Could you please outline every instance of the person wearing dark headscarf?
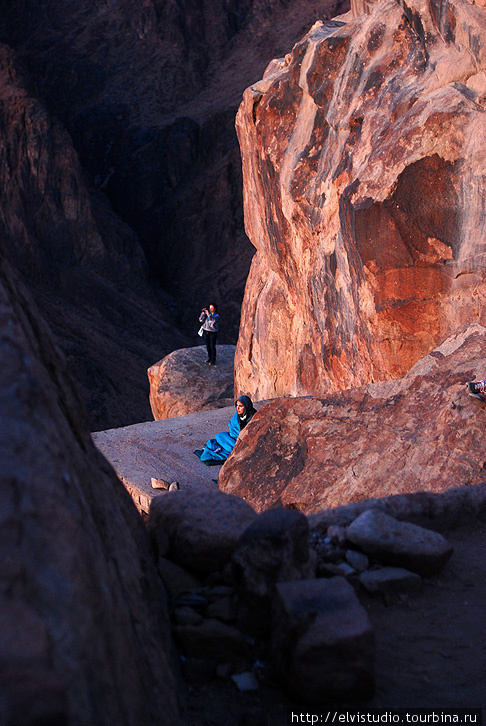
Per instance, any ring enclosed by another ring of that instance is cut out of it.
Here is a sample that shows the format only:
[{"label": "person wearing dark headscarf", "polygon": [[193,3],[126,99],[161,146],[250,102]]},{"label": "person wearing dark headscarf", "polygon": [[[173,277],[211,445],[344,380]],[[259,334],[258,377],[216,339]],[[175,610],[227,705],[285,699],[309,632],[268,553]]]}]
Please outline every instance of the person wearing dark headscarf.
[{"label": "person wearing dark headscarf", "polygon": [[236,412],[240,426],[240,430],[243,430],[248,423],[256,412],[250,397],[246,395],[241,395],[236,399],[235,404]]},{"label": "person wearing dark headscarf", "polygon": [[235,412],[228,424],[229,431],[216,434],[215,437],[208,440],[203,450],[197,450],[194,452],[206,465],[219,464],[223,463],[228,457],[232,451],[239,435],[240,431],[245,428],[256,412],[250,397],[243,395],[237,398],[235,402]]}]

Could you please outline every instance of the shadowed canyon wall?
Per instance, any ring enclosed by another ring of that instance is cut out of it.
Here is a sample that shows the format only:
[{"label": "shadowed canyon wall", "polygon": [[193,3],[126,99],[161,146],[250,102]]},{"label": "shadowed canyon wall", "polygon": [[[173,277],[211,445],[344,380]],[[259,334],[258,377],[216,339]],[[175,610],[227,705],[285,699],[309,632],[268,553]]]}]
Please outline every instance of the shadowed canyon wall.
[{"label": "shadowed canyon wall", "polygon": [[479,3],[382,0],[352,5],[352,11],[329,22],[318,22],[285,58],[272,60],[261,81],[246,90],[236,121],[243,159],[245,221],[247,233],[257,250],[246,287],[235,367],[236,389],[262,399],[283,395],[313,394],[403,375],[413,363],[443,340],[458,324],[484,320],[485,303],[486,43],[486,15]]},{"label": "shadowed canyon wall", "polygon": [[[6,60],[1,61],[6,107],[0,129],[1,203],[6,220],[5,242],[25,274],[78,379],[95,429],[119,426],[150,418],[146,369],[169,351],[196,343],[197,313],[210,299],[221,304],[222,321],[221,342],[236,342],[244,287],[254,249],[244,233],[240,152],[233,122],[245,87],[259,77],[270,59],[293,45],[318,18],[329,18],[347,7],[347,0],[276,0],[263,4],[256,0],[183,0],[176,2],[127,0],[112,2],[45,0],[21,0],[16,4],[0,0],[0,35]],[[23,89],[13,99],[13,83]]]},{"label": "shadowed canyon wall", "polygon": [[0,43],[0,255],[9,257],[28,285],[64,352],[90,414],[92,428],[121,425],[151,418],[145,370],[156,357],[186,343],[187,339],[169,324],[173,305],[150,284],[146,261],[136,235],[112,210],[106,198],[90,184],[67,132],[36,96],[32,83],[14,51]]},{"label": "shadowed canyon wall", "polygon": [[175,726],[179,723],[177,695],[181,688],[177,658],[171,635],[166,591],[157,572],[146,529],[130,497],[109,464],[96,449],[90,436],[84,408],[73,386],[70,372],[35,304],[1,250],[0,259],[0,581],[0,722],[6,726],[20,725],[125,726]]}]

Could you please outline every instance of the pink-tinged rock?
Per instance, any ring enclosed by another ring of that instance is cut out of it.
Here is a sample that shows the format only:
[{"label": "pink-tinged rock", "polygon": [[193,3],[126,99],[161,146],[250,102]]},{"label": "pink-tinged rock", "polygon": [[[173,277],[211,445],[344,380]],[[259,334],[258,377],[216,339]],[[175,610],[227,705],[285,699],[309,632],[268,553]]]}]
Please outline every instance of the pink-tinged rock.
[{"label": "pink-tinged rock", "polygon": [[347,536],[349,540],[367,554],[385,563],[408,569],[421,575],[428,576],[439,572],[452,555],[453,548],[441,534],[408,522],[399,521],[379,510],[370,509],[360,515],[347,529]]},{"label": "pink-tinged rock", "polygon": [[180,416],[205,410],[210,410],[234,405],[234,363],[235,345],[217,345],[217,365],[207,366],[207,352],[205,346],[201,346],[176,350],[149,368],[147,372],[150,385],[150,405],[155,420]]},{"label": "pink-tinged rock", "polygon": [[439,344],[460,324],[485,320],[485,209],[486,139],[485,102],[486,14],[477,4],[451,0],[440,14],[431,2],[382,0],[375,2],[355,2],[352,12],[324,23],[318,21],[286,57],[271,62],[262,80],[247,89],[236,120],[243,161],[246,231],[257,250],[246,287],[235,364],[235,386],[261,401],[283,395],[315,395],[403,375],[415,362]]},{"label": "pink-tinged rock", "polygon": [[475,324],[460,328],[439,347],[420,361],[401,379],[341,391],[321,398],[288,398],[276,399],[260,408],[219,473],[219,486],[223,491],[241,496],[258,511],[280,504],[296,507],[307,513],[373,498],[416,492],[441,492],[453,487],[478,483],[484,480],[486,449],[484,431],[486,412],[485,404],[467,395],[465,382],[485,376],[486,327]]},{"label": "pink-tinged rock", "polygon": [[329,698],[344,700],[364,699],[372,696],[374,685],[374,658],[375,652],[374,633],[366,612],[358,600],[351,585],[342,576],[328,579],[317,579],[277,584],[275,591],[273,613],[271,648],[272,660],[287,688],[296,698],[312,704],[327,703]]}]

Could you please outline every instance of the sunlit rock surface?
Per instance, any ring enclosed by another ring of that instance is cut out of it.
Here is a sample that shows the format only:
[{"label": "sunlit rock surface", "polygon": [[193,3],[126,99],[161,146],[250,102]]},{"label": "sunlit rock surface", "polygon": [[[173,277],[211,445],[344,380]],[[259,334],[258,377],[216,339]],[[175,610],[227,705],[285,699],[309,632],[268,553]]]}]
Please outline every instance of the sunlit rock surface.
[{"label": "sunlit rock surface", "polygon": [[258,511],[279,505],[294,507],[308,513],[363,500],[416,492],[441,492],[453,487],[476,484],[483,480],[486,461],[486,447],[484,443],[485,404],[467,395],[465,382],[485,375],[486,327],[474,324],[462,326],[440,346],[418,362],[404,378],[339,391],[321,398],[310,397],[277,399],[262,407],[240,437],[231,456],[221,469],[218,484],[223,491],[241,496]]},{"label": "sunlit rock surface", "polygon": [[454,0],[447,4],[414,0],[406,4],[391,0],[355,3],[349,13],[327,22],[318,22],[286,57],[271,62],[262,80],[247,89],[236,120],[243,161],[246,231],[257,250],[246,287],[236,359],[236,386],[261,400],[281,395],[317,394],[403,375],[417,360],[438,345],[457,325],[484,319],[486,122],[486,16],[481,5]]},{"label": "sunlit rock surface", "polygon": [[153,416],[155,420],[170,418],[206,410],[210,410],[234,405],[234,361],[235,345],[218,345],[216,366],[207,365],[207,352],[205,346],[200,346],[176,350],[150,367],[147,372],[150,385],[150,403]]}]

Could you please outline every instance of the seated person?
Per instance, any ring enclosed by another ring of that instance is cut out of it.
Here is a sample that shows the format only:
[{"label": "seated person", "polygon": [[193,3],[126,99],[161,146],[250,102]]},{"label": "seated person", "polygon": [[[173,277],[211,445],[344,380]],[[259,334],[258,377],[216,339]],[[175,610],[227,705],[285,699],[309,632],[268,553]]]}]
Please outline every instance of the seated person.
[{"label": "seated person", "polygon": [[245,395],[241,395],[235,402],[235,406],[236,410],[229,422],[229,432],[222,432],[215,435],[215,437],[208,440],[203,450],[197,450],[194,452],[206,465],[221,464],[226,460],[232,451],[239,435],[240,431],[243,430],[256,412],[251,399]]}]

